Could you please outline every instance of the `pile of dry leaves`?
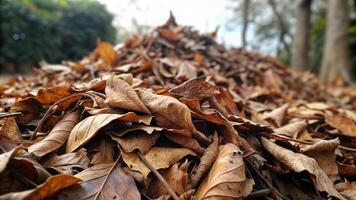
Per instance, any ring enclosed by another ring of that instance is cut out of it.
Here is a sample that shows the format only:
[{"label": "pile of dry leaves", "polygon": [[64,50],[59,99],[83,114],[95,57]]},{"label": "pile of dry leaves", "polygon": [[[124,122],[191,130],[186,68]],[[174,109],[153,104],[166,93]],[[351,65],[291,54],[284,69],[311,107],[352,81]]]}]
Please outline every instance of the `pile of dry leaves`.
[{"label": "pile of dry leaves", "polygon": [[239,49],[227,49],[214,41],[215,33],[200,34],[188,27],[178,26],[172,16],[165,24],[144,37],[133,36],[123,44],[114,47],[108,43],[99,41],[96,50],[79,62],[65,62],[61,65],[42,64],[42,68],[36,71],[33,77],[24,79],[15,78],[5,85],[0,85],[0,199],[133,199],[296,199],[356,199],[356,88],[342,86],[341,82],[330,85],[323,85],[310,73],[297,74],[275,59]]}]

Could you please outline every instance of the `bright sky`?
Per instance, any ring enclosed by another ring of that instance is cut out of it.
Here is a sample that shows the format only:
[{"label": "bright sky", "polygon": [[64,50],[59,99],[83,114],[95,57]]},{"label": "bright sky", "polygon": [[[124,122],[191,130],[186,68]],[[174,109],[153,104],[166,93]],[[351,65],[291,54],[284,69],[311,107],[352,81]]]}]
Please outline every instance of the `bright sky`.
[{"label": "bright sky", "polygon": [[233,0],[98,0],[103,3],[107,8],[115,17],[114,23],[119,23],[123,26],[128,28],[132,27],[132,19],[136,19],[139,24],[147,25],[153,27],[163,24],[168,19],[170,10],[172,11],[178,23],[185,25],[190,25],[202,32],[212,32],[217,26],[221,26],[218,33],[218,41],[223,42],[229,46],[240,46],[241,44],[240,28],[238,27],[232,31],[227,29],[226,24],[231,18],[233,11],[227,7],[233,5]]}]

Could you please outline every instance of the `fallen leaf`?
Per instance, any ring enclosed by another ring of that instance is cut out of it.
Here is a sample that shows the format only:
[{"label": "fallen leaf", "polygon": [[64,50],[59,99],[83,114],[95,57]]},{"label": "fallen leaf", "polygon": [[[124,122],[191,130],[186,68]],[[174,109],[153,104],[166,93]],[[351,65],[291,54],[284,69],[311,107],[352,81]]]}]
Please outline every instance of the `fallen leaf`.
[{"label": "fallen leaf", "polygon": [[219,153],[217,158],[210,170],[209,174],[203,181],[198,190],[195,197],[199,200],[206,199],[219,199],[223,198],[230,199],[242,199],[250,194],[252,190],[254,183],[253,179],[247,179],[245,173],[245,167],[242,156],[239,154],[240,150],[236,145],[229,143],[219,147]]},{"label": "fallen leaf", "polygon": [[352,137],[356,137],[356,122],[349,118],[344,115],[339,114],[335,114],[327,113],[323,116],[325,116],[325,121],[331,126],[341,131],[341,134],[347,136]]},{"label": "fallen leaf", "polygon": [[202,78],[201,77],[197,77],[189,80],[175,87],[168,91],[176,95],[178,95],[187,98],[195,98],[193,97],[202,98],[211,97],[219,93],[219,92],[216,87],[211,84],[207,82]]},{"label": "fallen leaf", "polygon": [[115,153],[114,146],[116,146],[112,140],[107,137],[102,137],[99,143],[99,148],[98,148],[96,153],[94,154],[92,159],[90,163],[93,165],[95,165],[105,163],[111,163],[115,161]]},{"label": "fallen leaf", "polygon": [[72,152],[79,148],[86,143],[97,134],[100,129],[114,120],[129,121],[138,121],[138,120],[137,116],[133,113],[129,112],[130,113],[122,114],[123,115],[117,114],[101,114],[93,116],[90,116],[86,118],[77,124],[76,125],[71,131],[69,135],[67,143],[66,152]]},{"label": "fallen leaf", "polygon": [[75,175],[82,180],[79,184],[71,187],[63,191],[58,195],[60,200],[67,200],[75,199],[79,200],[86,199],[94,199],[98,192],[100,192],[97,199],[103,200],[106,199],[141,199],[140,194],[137,189],[134,179],[130,176],[124,173],[120,167],[116,165],[112,168],[114,163],[108,163],[96,165]]},{"label": "fallen leaf", "polygon": [[[107,81],[107,84],[105,90],[106,95],[106,99],[105,101],[109,106],[123,109],[127,110],[131,110],[141,112],[148,114],[150,114],[150,112],[147,107],[143,104],[138,96],[130,84],[123,80],[118,76],[113,74]],[[131,77],[132,79],[132,74]]]},{"label": "fallen leaf", "polygon": [[64,116],[62,120],[58,122],[55,126],[46,137],[42,140],[28,147],[28,151],[38,157],[41,157],[61,147],[67,140],[71,131],[76,125],[79,121],[80,113],[78,112],[73,112]]},{"label": "fallen leaf", "polygon": [[212,165],[215,161],[218,155],[219,149],[219,140],[217,134],[215,133],[213,138],[213,142],[209,145],[200,159],[200,163],[199,164],[193,172],[193,173],[191,177],[191,185],[193,189],[201,179],[209,170]]},{"label": "fallen leaf", "polygon": [[126,136],[118,137],[112,134],[111,136],[113,140],[117,142],[122,150],[128,153],[132,152],[137,149],[138,150],[143,154],[147,153],[156,142],[160,135],[160,133],[144,134],[146,133],[139,132],[135,132],[137,133],[129,134],[124,135]]},{"label": "fallen leaf", "polygon": [[42,200],[47,199],[51,197],[57,192],[61,190],[69,187],[81,181],[80,179],[70,175],[60,174],[61,175],[56,175],[51,177],[44,183],[40,185],[36,188],[35,189],[18,192],[8,193],[4,195],[0,196],[0,199],[13,200]]},{"label": "fallen leaf", "polygon": [[169,124],[163,124],[159,122],[157,123],[162,127],[167,128],[171,128],[175,129],[184,128],[192,132],[192,134],[196,132],[196,130],[192,122],[191,115],[189,108],[185,105],[174,98],[169,96],[157,95],[147,91],[139,89],[141,90],[137,90],[139,96],[142,101],[150,110],[154,115],[158,115],[162,117],[166,120],[175,125],[176,126],[166,126]]},{"label": "fallen leaf", "polygon": [[20,131],[16,122],[15,117],[7,117],[6,119],[5,117],[4,123],[0,130],[0,136],[16,142],[22,140],[21,132]]},{"label": "fallen leaf", "polygon": [[346,199],[351,200],[356,200],[356,182],[341,182],[336,184],[335,187]]},{"label": "fallen leaf", "polygon": [[103,61],[104,63],[113,67],[117,64],[119,57],[117,52],[116,52],[111,44],[107,42],[103,42],[99,41],[97,45],[96,51],[99,56]]},{"label": "fallen leaf", "polygon": [[[170,186],[173,190],[173,191],[179,195],[183,194],[187,189],[188,187],[188,180],[189,180],[187,171],[188,169],[188,163],[186,160],[184,163],[180,164],[177,163],[172,166],[168,169],[161,170],[160,172]],[[155,179],[154,179],[150,186],[150,188],[151,188],[149,192],[153,198],[157,198],[160,196],[165,195],[169,195],[169,194],[167,190],[157,178]]]},{"label": "fallen leaf", "polygon": [[308,171],[313,177],[313,181],[315,186],[318,191],[322,191],[326,192],[330,195],[340,199],[344,199],[340,193],[336,191],[331,181],[325,173],[319,166],[315,159],[309,157],[305,155],[299,153],[295,153],[292,151],[279,146],[276,144],[262,137],[262,143],[265,149],[270,153],[279,161],[287,166],[287,167],[296,172]]},{"label": "fallen leaf", "polygon": [[297,139],[299,133],[304,130],[307,125],[306,121],[304,120],[300,121],[297,121],[275,129],[274,130],[275,133],[281,135],[285,135],[295,139]]},{"label": "fallen leaf", "polygon": [[74,168],[87,169],[89,165],[90,161],[88,157],[85,149],[79,149],[77,152],[64,154],[57,156],[52,157],[44,162],[43,161],[43,166],[47,168],[51,168],[56,170],[57,172],[65,174],[73,174],[74,170]]},{"label": "fallen leaf", "polygon": [[273,122],[275,124],[279,127],[281,126],[284,119],[285,115],[286,114],[289,107],[289,104],[287,103],[283,105],[282,106],[277,108],[270,112],[266,113],[263,114],[263,119],[269,121]]},{"label": "fallen leaf", "polygon": [[[195,156],[196,154],[192,151],[188,149],[184,148],[177,148],[157,147],[152,147],[144,156],[150,164],[151,163],[154,168],[158,170],[158,169],[162,169],[167,168],[174,164],[184,157],[188,155],[192,155]],[[124,161],[130,169],[137,171],[139,171],[144,177],[144,179],[147,179],[147,177],[151,170],[145,165],[135,153],[128,153],[122,152],[122,157]]]}]

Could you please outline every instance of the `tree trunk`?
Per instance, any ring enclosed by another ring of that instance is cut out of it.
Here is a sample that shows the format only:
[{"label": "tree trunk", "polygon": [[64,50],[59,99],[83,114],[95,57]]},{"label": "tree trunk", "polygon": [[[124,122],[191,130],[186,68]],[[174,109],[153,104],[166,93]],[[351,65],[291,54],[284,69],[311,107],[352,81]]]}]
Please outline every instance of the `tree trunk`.
[{"label": "tree trunk", "polygon": [[270,5],[275,16],[280,27],[280,34],[279,41],[283,44],[284,48],[288,55],[289,57],[290,55],[290,48],[288,44],[285,40],[285,35],[289,35],[287,28],[287,27],[283,18],[277,10],[275,1],[273,0],[268,0],[269,5]]},{"label": "tree trunk", "polygon": [[242,47],[245,48],[246,48],[247,42],[246,36],[247,32],[248,25],[249,21],[249,4],[250,0],[244,0],[243,5],[243,19],[242,36]]},{"label": "tree trunk", "polygon": [[310,18],[311,8],[311,4],[312,0],[300,0],[298,4],[298,6],[296,16],[296,20],[295,31],[293,39],[292,50],[292,55],[291,66],[297,70],[301,71],[307,69],[309,60],[308,56],[309,38]]},{"label": "tree trunk", "polygon": [[345,81],[350,82],[350,77],[349,73],[350,69],[350,66],[348,54],[348,40],[347,31],[349,19],[348,12],[348,0],[329,0],[328,5],[326,38],[323,53],[322,66],[319,74],[319,78],[324,81],[333,81],[337,76],[341,76]]}]

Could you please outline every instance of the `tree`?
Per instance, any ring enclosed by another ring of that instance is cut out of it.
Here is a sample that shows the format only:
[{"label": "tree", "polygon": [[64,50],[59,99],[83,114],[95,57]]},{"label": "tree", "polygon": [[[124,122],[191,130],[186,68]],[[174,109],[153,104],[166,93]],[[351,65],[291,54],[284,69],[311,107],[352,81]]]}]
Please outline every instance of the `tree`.
[{"label": "tree", "polygon": [[243,20],[242,35],[241,33],[242,37],[242,47],[245,48],[247,44],[247,41],[246,36],[249,20],[249,4],[250,0],[244,0],[243,5]]},{"label": "tree", "polygon": [[348,6],[348,0],[329,0],[328,5],[326,34],[325,43],[322,61],[322,66],[319,74],[319,78],[324,81],[330,81],[334,80],[337,76],[341,76],[344,80],[348,82],[350,81],[350,76],[349,74],[350,68],[348,50],[348,27],[349,23]]},{"label": "tree", "polygon": [[309,36],[310,22],[311,8],[311,4],[312,0],[299,0],[297,7],[295,29],[292,45],[292,53],[291,66],[296,69],[301,71],[307,69],[309,65],[309,59],[308,55],[309,45]]}]

